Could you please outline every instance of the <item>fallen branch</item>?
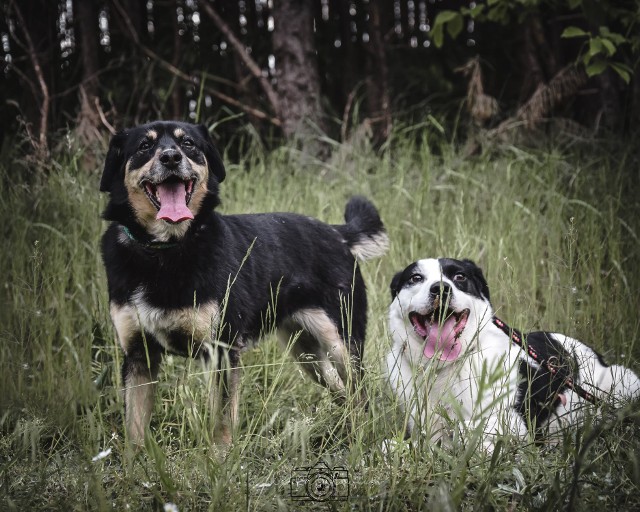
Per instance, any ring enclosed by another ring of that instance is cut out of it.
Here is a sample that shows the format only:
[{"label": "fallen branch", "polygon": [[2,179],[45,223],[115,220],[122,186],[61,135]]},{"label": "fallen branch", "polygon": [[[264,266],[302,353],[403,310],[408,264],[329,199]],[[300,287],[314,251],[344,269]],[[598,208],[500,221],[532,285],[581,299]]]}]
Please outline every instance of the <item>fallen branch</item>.
[{"label": "fallen branch", "polygon": [[549,116],[554,109],[565,102],[569,98],[573,97],[587,83],[588,77],[583,68],[570,64],[558,72],[547,84],[541,83],[532,95],[518,110],[515,115],[503,121],[495,128],[488,131],[489,137],[499,137],[509,130],[521,126],[527,129],[533,129],[538,124]]}]

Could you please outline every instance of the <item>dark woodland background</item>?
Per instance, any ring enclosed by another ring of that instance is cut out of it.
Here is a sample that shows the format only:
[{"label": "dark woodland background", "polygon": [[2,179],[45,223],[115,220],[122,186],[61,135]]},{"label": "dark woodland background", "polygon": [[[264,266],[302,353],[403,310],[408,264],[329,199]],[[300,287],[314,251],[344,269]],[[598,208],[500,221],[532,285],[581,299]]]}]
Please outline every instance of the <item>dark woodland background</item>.
[{"label": "dark woodland background", "polygon": [[587,137],[600,133],[629,134],[640,120],[640,88],[634,74],[638,67],[640,10],[637,1],[544,0],[493,0],[473,2],[445,0],[3,0],[1,21],[0,142],[45,159],[57,142],[71,132],[83,146],[127,126],[161,117],[205,122],[222,144],[231,146],[238,131],[250,128],[269,145],[292,140],[306,141],[309,150],[322,153],[321,143],[308,145],[309,139],[346,141],[355,136],[365,136],[378,145],[387,141],[395,124],[418,124],[431,119],[442,129],[501,137],[515,128],[555,130]]}]

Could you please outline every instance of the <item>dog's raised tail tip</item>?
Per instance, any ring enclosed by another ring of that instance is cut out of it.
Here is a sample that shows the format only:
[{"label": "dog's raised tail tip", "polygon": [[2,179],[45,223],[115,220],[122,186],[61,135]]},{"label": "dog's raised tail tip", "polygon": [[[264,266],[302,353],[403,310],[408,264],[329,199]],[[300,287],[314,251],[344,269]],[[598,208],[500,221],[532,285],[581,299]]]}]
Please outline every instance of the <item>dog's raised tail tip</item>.
[{"label": "dog's raised tail tip", "polygon": [[364,261],[382,256],[386,253],[389,247],[389,239],[377,209],[370,200],[362,196],[354,196],[348,201],[345,211],[345,224],[342,228],[343,234],[352,254],[359,260]]}]

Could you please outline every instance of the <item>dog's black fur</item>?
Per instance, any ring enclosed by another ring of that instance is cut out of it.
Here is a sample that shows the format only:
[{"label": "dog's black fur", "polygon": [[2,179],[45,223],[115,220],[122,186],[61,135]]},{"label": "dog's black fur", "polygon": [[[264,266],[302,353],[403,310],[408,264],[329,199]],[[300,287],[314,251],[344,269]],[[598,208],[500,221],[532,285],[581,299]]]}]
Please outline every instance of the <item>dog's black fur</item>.
[{"label": "dog's black fur", "polygon": [[[360,379],[367,305],[364,283],[355,260],[381,255],[386,249],[387,237],[375,207],[364,198],[352,198],[347,206],[344,225],[328,225],[314,219],[290,213],[223,215],[213,209],[219,204],[218,187],[226,173],[221,159],[204,127],[184,123],[159,121],[120,132],[111,140],[100,188],[111,196],[103,217],[111,222],[102,239],[102,253],[107,275],[111,314],[124,355],[123,372],[128,433],[134,442],[142,442],[153,404],[153,386],[164,351],[199,357],[215,367],[225,366],[222,382],[222,424],[216,437],[227,443],[236,419],[239,353],[269,329],[277,327],[284,342],[292,342],[293,355],[311,360],[302,366],[315,378],[340,396]],[[165,183],[177,183],[187,191],[182,210],[186,204],[194,219],[174,221],[154,218],[161,195],[154,193]]]}]

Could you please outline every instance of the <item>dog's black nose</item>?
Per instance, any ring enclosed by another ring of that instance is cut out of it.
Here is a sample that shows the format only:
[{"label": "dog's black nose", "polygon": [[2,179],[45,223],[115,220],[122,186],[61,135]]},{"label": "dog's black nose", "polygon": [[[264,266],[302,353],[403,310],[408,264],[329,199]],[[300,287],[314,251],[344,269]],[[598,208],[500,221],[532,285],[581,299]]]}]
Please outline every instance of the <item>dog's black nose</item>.
[{"label": "dog's black nose", "polygon": [[432,285],[430,289],[430,294],[435,297],[446,297],[450,294],[451,290],[451,286],[447,283],[439,282]]},{"label": "dog's black nose", "polygon": [[182,154],[175,149],[165,149],[161,154],[159,158],[160,162],[165,166],[169,168],[175,167],[179,164],[182,159]]}]

